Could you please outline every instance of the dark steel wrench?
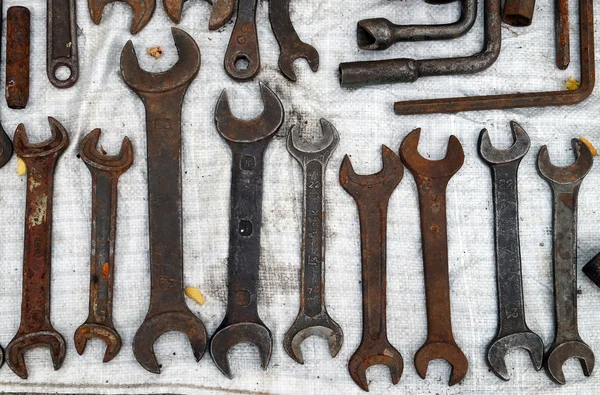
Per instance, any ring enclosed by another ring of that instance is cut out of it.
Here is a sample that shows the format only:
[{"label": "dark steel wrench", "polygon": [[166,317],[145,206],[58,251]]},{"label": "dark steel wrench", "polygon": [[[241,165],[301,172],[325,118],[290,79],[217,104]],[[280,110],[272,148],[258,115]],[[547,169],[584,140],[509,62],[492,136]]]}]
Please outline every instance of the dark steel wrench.
[{"label": "dark steel wrench", "polygon": [[53,328],[50,317],[52,238],[52,211],[54,172],[58,159],[69,144],[67,132],[55,118],[48,117],[53,137],[48,141],[37,144],[30,144],[23,123],[17,127],[14,137],[14,148],[18,156],[25,162],[27,170],[26,205],[24,247],[22,300],[20,325],[16,334],[6,348],[7,362],[12,371],[24,380],[29,376],[24,358],[24,352],[42,346],[50,348],[55,371],[61,369],[66,353],[66,344],[62,335]]},{"label": "dark steel wrench", "polygon": [[312,71],[317,72],[319,65],[319,55],[316,49],[312,46],[301,41],[293,26],[289,12],[289,4],[290,0],[271,0],[269,4],[269,17],[272,29],[280,48],[280,53],[278,63],[280,70],[285,77],[295,82],[297,78],[293,68],[293,64],[296,59],[301,58],[306,59]]},{"label": "dark steel wrench", "polygon": [[221,94],[216,105],[214,117],[217,130],[226,141],[232,153],[232,169],[231,187],[228,272],[228,298],[227,309],[224,319],[212,337],[210,343],[210,351],[215,364],[222,373],[230,379],[232,375],[227,357],[230,348],[239,343],[252,343],[258,348],[262,368],[266,370],[272,354],[272,334],[259,317],[257,307],[258,300],[257,283],[259,272],[261,223],[262,219],[262,205],[264,153],[269,143],[284,121],[284,109],[278,97],[266,85],[259,83],[264,107],[263,113],[253,120],[240,120],[231,113],[228,97],[225,89]]},{"label": "dark steel wrench", "polygon": [[130,30],[132,34],[136,34],[146,26],[150,20],[155,10],[156,4],[156,0],[88,0],[88,7],[92,21],[96,24],[100,24],[104,8],[106,5],[116,1],[121,1],[129,5],[133,11],[133,18]]},{"label": "dark steel wrench", "polygon": [[421,129],[415,129],[405,137],[400,148],[400,155],[405,165],[413,175],[417,186],[419,200],[427,313],[428,332],[426,342],[416,353],[414,359],[416,369],[421,378],[425,378],[430,360],[445,359],[452,367],[449,385],[451,386],[460,382],[465,376],[468,370],[468,360],[456,343],[452,331],[448,261],[447,221],[446,216],[446,187],[451,178],[464,164],[464,152],[458,139],[454,136],[450,136],[446,158],[434,161],[423,158],[418,151],[418,145]]},{"label": "dark steel wrench", "polygon": [[303,226],[302,255],[303,261],[301,277],[300,306],[299,312],[294,322],[285,334],[283,344],[288,355],[298,363],[303,364],[304,360],[301,349],[302,342],[307,338],[314,335],[327,339],[331,356],[335,357],[341,348],[343,341],[343,333],[341,328],[328,314],[325,304],[325,210],[324,187],[326,166],[339,141],[339,134],[332,124],[324,119],[320,119],[322,135],[319,141],[300,139],[299,130],[296,126],[292,127],[287,138],[287,148],[289,152],[300,164],[303,170],[304,190],[303,197]]},{"label": "dark steel wrench", "polygon": [[397,385],[403,372],[403,357],[390,343],[387,336],[386,268],[387,212],[389,198],[403,177],[404,167],[399,157],[383,144],[382,149],[383,168],[379,173],[368,175],[358,175],[354,170],[348,155],[345,156],[340,169],[340,184],[354,199],[358,208],[360,227],[361,243],[363,310],[363,327],[361,344],[349,360],[348,369],[352,378],[361,389],[368,392],[368,382],[365,374],[369,367],[380,364],[386,365],[390,371],[392,383]]},{"label": "dark steel wrench", "polygon": [[577,139],[571,139],[576,158],[576,162],[566,167],[557,167],[551,163],[546,145],[540,149],[537,163],[540,176],[547,181],[552,190],[553,202],[553,248],[554,288],[556,331],[554,341],[546,354],[544,364],[551,379],[560,384],[566,383],[562,367],[565,361],[571,358],[579,359],[585,376],[591,375],[594,367],[595,359],[592,350],[581,338],[578,331],[577,318],[577,207],[579,189],[583,180],[593,165],[593,157],[587,145]]},{"label": "dark steel wrench", "polygon": [[237,17],[224,58],[224,67],[227,74],[232,78],[238,80],[247,80],[256,76],[260,70],[260,55],[256,24],[256,10],[257,0],[238,0]]},{"label": "dark steel wrench", "polygon": [[536,370],[541,370],[544,351],[544,346],[540,337],[528,328],[526,323],[522,281],[519,229],[517,175],[519,164],[530,148],[530,138],[523,128],[513,120],[510,125],[515,142],[509,149],[499,150],[492,146],[487,129],[481,131],[479,142],[479,155],[490,168],[492,176],[495,230],[495,245],[497,276],[498,306],[498,318],[499,324],[497,334],[488,347],[487,356],[488,363],[494,373],[503,380],[510,380],[505,361],[506,354],[513,348],[523,348],[528,351]]},{"label": "dark steel wrench", "polygon": [[184,299],[183,280],[182,207],[181,195],[181,114],[184,96],[189,86],[199,71],[201,58],[199,49],[192,37],[180,29],[172,28],[172,33],[179,56],[178,62],[169,70],[159,73],[151,73],[140,68],[132,42],[128,41],[121,54],[121,74],[128,86],[141,98],[146,111],[148,194],[151,284],[150,306],[146,316],[133,340],[133,352],[141,366],[153,373],[160,373],[160,368],[152,346],[160,336],[169,331],[177,331],[185,333],[190,341],[195,359],[199,361],[205,352],[207,340],[206,330],[202,321],[191,312]]},{"label": "dark steel wrench", "polygon": [[[77,82],[79,74],[77,38],[77,29],[75,0],[47,0],[47,75],[52,85],[58,88],[68,88],[72,86]],[[69,76],[63,80],[59,79],[56,75],[57,70],[64,65],[69,71]]]},{"label": "dark steel wrench", "polygon": [[118,192],[117,187],[118,179],[133,163],[133,149],[130,139],[124,137],[119,155],[110,156],[99,152],[96,147],[101,133],[101,129],[94,129],[83,140],[81,144],[80,156],[90,171],[92,178],[92,232],[91,241],[89,313],[87,320],[75,331],[74,342],[78,354],[82,356],[89,338],[99,338],[107,345],[103,362],[110,362],[118,353],[122,344],[120,336],[114,327],[112,317],[113,299],[114,268],[116,237],[117,209]]}]

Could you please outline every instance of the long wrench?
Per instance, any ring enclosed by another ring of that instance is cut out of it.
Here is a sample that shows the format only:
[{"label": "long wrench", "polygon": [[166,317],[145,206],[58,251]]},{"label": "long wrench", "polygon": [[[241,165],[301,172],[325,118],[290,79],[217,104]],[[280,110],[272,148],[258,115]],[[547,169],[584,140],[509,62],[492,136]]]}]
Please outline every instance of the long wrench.
[{"label": "long wrench", "polygon": [[546,145],[540,149],[537,163],[540,176],[547,181],[552,190],[553,204],[553,248],[554,288],[556,331],[553,343],[546,354],[544,363],[550,378],[560,384],[566,383],[562,366],[567,359],[578,358],[585,376],[591,375],[595,361],[593,351],[581,338],[578,331],[577,318],[577,205],[580,186],[583,180],[593,165],[593,157],[587,145],[578,139],[571,139],[576,158],[576,162],[566,167],[557,167],[551,163]]},{"label": "long wrench", "polygon": [[499,324],[497,334],[488,347],[487,358],[488,363],[494,373],[503,380],[510,380],[504,357],[511,349],[520,347],[528,351],[536,370],[540,370],[542,366],[544,346],[540,337],[528,328],[526,323],[523,293],[519,236],[517,175],[519,164],[530,148],[530,138],[518,123],[511,121],[511,128],[515,142],[509,149],[499,150],[492,146],[487,129],[481,131],[479,142],[479,155],[490,168],[492,174],[495,229],[495,244],[497,275],[498,305],[498,318]]},{"label": "long wrench", "polygon": [[[77,82],[79,74],[77,34],[76,8],[74,0],[47,0],[47,74],[52,85],[58,88],[68,88],[72,86]],[[59,79],[56,75],[57,70],[64,65],[69,71],[69,76],[63,80]]]},{"label": "long wrench", "polygon": [[236,20],[225,55],[224,62],[224,67],[227,74],[232,78],[238,80],[247,80],[256,76],[260,70],[260,58],[259,45],[256,24],[256,10],[257,0],[238,0],[238,7]]},{"label": "long wrench", "polygon": [[303,223],[301,291],[300,306],[299,312],[294,322],[285,334],[283,344],[285,350],[291,358],[301,364],[305,362],[300,348],[303,341],[310,336],[316,335],[327,339],[331,356],[335,357],[341,348],[343,341],[343,333],[340,327],[328,314],[325,304],[325,203],[324,194],[325,172],[327,164],[339,141],[339,134],[332,124],[321,118],[322,137],[317,141],[300,140],[299,129],[295,126],[290,130],[287,140],[287,148],[290,154],[299,162],[303,169],[304,190],[303,197]]}]

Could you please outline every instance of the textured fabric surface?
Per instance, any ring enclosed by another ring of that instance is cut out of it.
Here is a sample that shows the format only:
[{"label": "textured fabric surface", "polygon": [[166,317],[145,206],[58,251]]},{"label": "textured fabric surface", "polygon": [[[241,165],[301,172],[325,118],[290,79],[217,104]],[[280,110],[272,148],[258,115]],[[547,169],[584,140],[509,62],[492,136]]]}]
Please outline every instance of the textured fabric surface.
[{"label": "textured fabric surface", "polygon": [[[257,13],[262,65],[258,80],[264,81],[278,94],[286,109],[286,121],[266,152],[260,272],[259,313],[274,335],[274,351],[268,370],[262,372],[255,347],[238,345],[229,354],[234,380],[226,379],[215,367],[208,352],[198,364],[183,333],[167,333],[154,346],[163,373],[151,375],[137,364],[131,349],[132,338],[147,312],[150,287],[149,272],[145,120],[143,104],[120,78],[119,55],[130,34],[131,10],[123,3],[108,4],[99,27],[90,22],[86,1],[77,2],[81,76],[75,87],[61,91],[51,86],[45,74],[45,2],[30,2],[32,22],[31,95],[27,110],[9,110],[2,99],[2,124],[11,137],[18,123],[24,122],[31,141],[38,142],[50,137],[46,116],[56,117],[68,130],[72,143],[57,164],[53,219],[52,322],[67,340],[68,350],[63,368],[54,372],[47,349],[34,349],[25,354],[30,378],[22,381],[5,366],[0,371],[0,390],[15,392],[110,393],[271,393],[275,394],[362,393],[347,373],[347,363],[361,338],[360,237],[355,202],[338,184],[338,170],[344,154],[349,154],[358,173],[374,173],[381,168],[381,143],[397,151],[404,136],[416,127],[423,128],[419,150],[425,157],[443,158],[449,134],[455,134],[463,144],[466,157],[464,166],[449,183],[447,205],[452,316],[455,338],[469,360],[469,371],[463,382],[450,389],[447,384],[451,368],[444,361],[431,362],[426,380],[417,377],[412,358],[427,336],[418,204],[414,180],[408,171],[390,199],[387,230],[388,338],[404,357],[404,373],[398,386],[391,385],[387,368],[378,365],[367,372],[372,393],[469,394],[593,394],[600,384],[600,372],[585,378],[576,359],[565,363],[566,387],[556,385],[542,372],[535,371],[525,350],[512,352],[507,359],[511,380],[503,383],[487,367],[484,353],[497,325],[491,174],[476,153],[479,130],[488,128],[494,145],[503,149],[511,144],[509,120],[518,120],[531,136],[531,148],[519,171],[520,228],[527,322],[549,348],[554,336],[550,188],[536,173],[535,160],[541,145],[548,144],[552,162],[563,166],[573,161],[570,138],[584,136],[600,146],[598,123],[598,90],[585,103],[570,107],[402,117],[392,114],[394,100],[561,89],[570,75],[579,76],[577,5],[571,0],[571,67],[565,72],[554,68],[553,2],[538,2],[532,26],[521,29],[503,26],[503,50],[496,64],[479,75],[424,78],[418,82],[348,90],[340,88],[336,69],[340,61],[409,57],[421,58],[466,55],[479,51],[483,38],[481,13],[469,34],[451,42],[401,43],[384,52],[359,51],[356,45],[355,24],[361,18],[385,16],[397,23],[447,23],[458,19],[459,4],[436,6],[414,1],[292,2],[292,18],[301,38],[317,47],[321,57],[319,72],[313,74],[303,60],[296,63],[298,83],[288,82],[277,69],[278,47],[268,23],[268,2],[260,0]],[[227,77],[221,64],[233,24],[214,32],[207,31],[209,6],[202,1],[187,1],[180,26],[194,37],[202,51],[202,68],[186,95],[183,111],[183,186],[185,285],[199,287],[207,298],[205,306],[186,300],[212,335],[225,313],[231,152],[214,127],[213,110],[220,91],[227,88],[234,114],[247,119],[262,112],[257,82],[237,83]],[[330,314],[344,329],[345,342],[338,356],[331,360],[325,340],[313,337],[304,342],[305,366],[298,365],[285,354],[281,339],[298,312],[300,263],[302,182],[300,165],[286,152],[285,137],[292,124],[316,134],[321,116],[334,123],[342,138],[326,173],[327,245],[327,304]],[[74,331],[88,316],[91,191],[90,172],[76,156],[81,138],[95,127],[103,130],[100,143],[110,154],[117,151],[125,134],[133,141],[136,162],[120,179],[114,310],[114,323],[123,340],[123,349],[113,361],[103,365],[104,343],[91,340],[83,356],[77,356],[72,339]],[[5,347],[16,332],[20,317],[24,208],[26,177],[16,177],[16,156],[0,172],[2,183],[0,190],[0,265],[2,272],[0,343]],[[149,25],[132,39],[142,67],[153,72],[167,69],[178,59],[169,30],[170,23],[160,3]],[[582,184],[579,203],[578,269],[598,252],[598,198],[600,169],[594,168]],[[600,351],[600,314],[597,309],[600,292],[585,276],[579,275],[579,325],[582,338],[595,350]],[[146,54],[146,48],[161,44],[166,54],[157,61]],[[19,2],[5,0],[5,9]]]}]

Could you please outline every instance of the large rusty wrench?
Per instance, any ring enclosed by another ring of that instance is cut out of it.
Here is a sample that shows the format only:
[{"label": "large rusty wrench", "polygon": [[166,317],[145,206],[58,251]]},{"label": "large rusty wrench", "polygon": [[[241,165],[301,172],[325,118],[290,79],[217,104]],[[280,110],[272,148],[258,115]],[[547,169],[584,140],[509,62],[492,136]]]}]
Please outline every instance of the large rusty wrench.
[{"label": "large rusty wrench", "polygon": [[83,140],[81,145],[80,156],[90,171],[92,178],[92,225],[90,271],[89,312],[87,320],[75,330],[74,338],[75,346],[78,354],[82,356],[89,338],[99,338],[107,345],[103,362],[109,362],[118,354],[122,343],[121,338],[114,326],[112,318],[113,302],[114,267],[116,238],[118,183],[119,178],[133,163],[133,148],[130,140],[125,136],[118,155],[108,155],[100,153],[96,148],[101,133],[101,129],[94,129]]},{"label": "large rusty wrench", "polygon": [[52,232],[52,209],[54,178],[54,171],[59,158],[69,144],[67,132],[55,118],[48,117],[53,138],[48,141],[37,144],[30,144],[23,123],[18,126],[14,136],[14,148],[18,156],[25,162],[27,169],[26,208],[23,265],[23,281],[20,325],[16,334],[6,348],[7,362],[12,371],[24,380],[29,376],[23,355],[28,350],[42,346],[50,348],[54,369],[58,370],[62,366],[66,353],[66,344],[62,335],[52,327],[50,310],[51,282]]},{"label": "large rusty wrench", "polygon": [[[72,86],[77,82],[79,74],[78,49],[77,40],[76,0],[47,0],[47,41],[46,45],[47,53],[47,75],[52,85],[58,88],[68,88]],[[65,80],[60,79],[56,76],[57,70],[61,67],[66,67],[69,71],[69,75]]]},{"label": "large rusty wrench", "polygon": [[150,20],[155,10],[156,4],[156,0],[88,0],[88,7],[92,21],[98,25],[101,20],[103,11],[106,5],[116,1],[121,1],[129,5],[133,11],[133,18],[130,30],[132,34],[136,34],[146,26]]},{"label": "large rusty wrench", "polygon": [[133,352],[141,366],[153,373],[160,373],[160,367],[156,359],[153,346],[156,340],[168,331],[178,331],[186,334],[190,342],[195,359],[199,361],[205,352],[207,341],[206,330],[201,320],[190,311],[184,299],[183,284],[182,204],[181,197],[181,114],[184,96],[189,86],[198,73],[200,66],[200,50],[192,37],[180,29],[172,28],[172,33],[179,56],[178,62],[170,69],[161,73],[151,73],[140,68],[132,42],[126,43],[121,55],[121,73],[125,82],[141,99],[146,108],[148,191],[151,285],[150,307],[133,340]]}]

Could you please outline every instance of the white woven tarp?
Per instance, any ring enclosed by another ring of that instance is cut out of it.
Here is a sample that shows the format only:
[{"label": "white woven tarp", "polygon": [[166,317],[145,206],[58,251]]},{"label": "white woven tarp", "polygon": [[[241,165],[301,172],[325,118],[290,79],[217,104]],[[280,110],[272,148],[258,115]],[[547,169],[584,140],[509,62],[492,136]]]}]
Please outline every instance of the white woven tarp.
[{"label": "white woven tarp", "polygon": [[[404,355],[405,367],[399,384],[392,386],[387,368],[378,365],[367,372],[372,393],[451,394],[595,394],[600,384],[600,371],[585,379],[576,359],[565,363],[566,387],[556,385],[542,372],[535,372],[526,351],[513,351],[507,359],[511,380],[503,383],[486,367],[485,351],[497,328],[491,180],[489,171],[476,154],[478,131],[486,127],[495,146],[506,149],[511,143],[509,120],[517,120],[531,136],[531,151],[523,160],[519,175],[520,230],[527,322],[549,348],[554,336],[551,242],[551,193],[536,171],[535,160],[541,145],[548,144],[552,162],[563,166],[573,161],[570,138],[583,136],[599,146],[598,91],[579,106],[420,116],[395,116],[391,108],[395,100],[562,89],[570,74],[579,79],[578,5],[571,1],[571,67],[561,72],[554,65],[553,2],[538,1],[532,26],[524,28],[503,27],[502,54],[491,68],[477,75],[424,78],[414,83],[378,86],[349,90],[339,86],[337,66],[342,61],[408,57],[445,57],[474,54],[482,47],[482,3],[474,28],[462,38],[447,42],[402,43],[382,52],[359,51],[354,31],[358,19],[385,16],[397,23],[447,23],[458,19],[459,4],[436,6],[419,1],[362,0],[307,2],[291,1],[292,19],[301,38],[317,47],[321,59],[319,71],[313,74],[303,60],[296,63],[298,83],[290,83],[277,69],[278,47],[268,23],[268,1],[259,1],[257,12],[262,68],[257,80],[266,82],[278,95],[286,108],[286,121],[266,152],[258,312],[275,337],[273,355],[267,371],[260,370],[257,350],[249,345],[237,345],[229,355],[234,380],[226,379],[215,367],[208,352],[197,364],[184,334],[171,332],[161,337],[154,347],[163,373],[152,375],[136,363],[130,342],[147,312],[150,291],[148,237],[145,116],[142,102],[122,81],[119,70],[120,51],[130,36],[131,11],[123,2],[107,5],[100,26],[92,24],[84,0],[77,3],[81,76],[75,87],[61,91],[51,86],[45,72],[45,3],[5,0],[4,8],[22,3],[32,9],[31,96],[26,110],[9,110],[2,99],[2,124],[11,138],[17,124],[23,122],[32,141],[39,142],[50,137],[46,116],[53,116],[67,128],[71,141],[56,170],[53,219],[52,324],[67,339],[68,351],[63,367],[54,372],[47,349],[34,349],[25,354],[30,378],[21,381],[6,365],[0,371],[0,390],[10,392],[311,394],[362,393],[347,373],[347,363],[361,339],[360,241],[355,201],[338,185],[338,170],[344,154],[349,154],[358,173],[374,173],[380,169],[382,143],[396,151],[405,135],[416,127],[423,128],[419,150],[425,157],[443,158],[449,134],[461,140],[466,157],[464,166],[449,183],[447,205],[452,316],[455,338],[469,360],[469,372],[461,384],[448,388],[450,368],[444,361],[432,361],[425,381],[416,374],[412,358],[427,336],[418,204],[414,180],[408,171],[389,202],[387,242],[388,334],[391,343]],[[238,83],[227,77],[221,64],[233,24],[214,32],[208,32],[209,5],[201,1],[187,1],[180,26],[193,36],[202,51],[202,67],[185,98],[183,109],[183,188],[185,285],[198,287],[207,298],[204,307],[187,298],[188,306],[201,317],[211,335],[225,314],[231,152],[214,127],[213,110],[220,91],[227,88],[234,114],[247,119],[262,111],[257,82]],[[292,124],[316,133],[321,116],[333,123],[342,137],[326,172],[327,246],[327,308],[344,330],[345,342],[337,358],[331,359],[325,339],[309,338],[303,346],[306,365],[294,363],[282,349],[283,335],[297,315],[299,300],[302,178],[299,164],[286,152],[285,137]],[[91,194],[91,177],[77,154],[80,140],[95,127],[103,130],[100,143],[110,154],[117,151],[125,134],[133,141],[136,162],[120,179],[114,303],[114,320],[124,345],[115,360],[103,365],[104,343],[91,341],[82,357],[75,352],[72,333],[88,317]],[[5,347],[17,331],[20,317],[24,211],[26,177],[17,177],[15,155],[0,172],[0,281],[0,343]],[[132,39],[142,67],[150,71],[167,70],[177,59],[166,15],[160,2],[149,25]],[[579,199],[578,268],[600,250],[598,201],[600,169],[594,167],[583,183]],[[583,340],[600,353],[600,290],[581,274],[578,283],[579,327]],[[157,61],[146,54],[146,48],[161,45],[166,54]]]}]

